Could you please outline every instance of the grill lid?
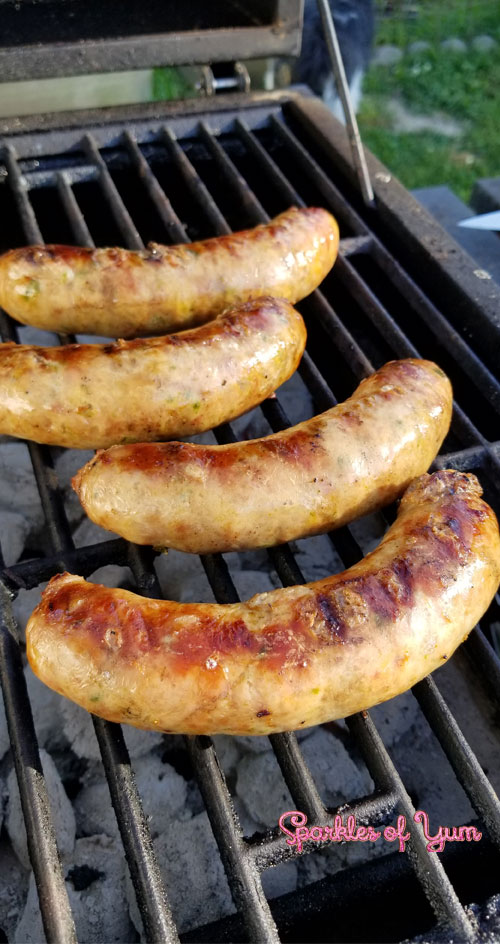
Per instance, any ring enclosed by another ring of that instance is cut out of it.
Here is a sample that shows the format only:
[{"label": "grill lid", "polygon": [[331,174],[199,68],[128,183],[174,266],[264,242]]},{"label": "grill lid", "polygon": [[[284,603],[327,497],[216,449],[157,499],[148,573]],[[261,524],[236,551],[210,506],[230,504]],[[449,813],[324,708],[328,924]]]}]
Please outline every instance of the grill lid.
[{"label": "grill lid", "polygon": [[151,0],[141,5],[133,0],[88,0],[84,3],[69,0],[0,0],[1,33],[0,40],[0,73],[3,81],[12,81],[103,72],[115,72],[179,64],[199,64],[276,56],[295,56],[300,52],[303,0],[247,0],[244,4],[229,0],[219,0],[215,3],[204,0],[189,0],[181,4],[173,0]]}]

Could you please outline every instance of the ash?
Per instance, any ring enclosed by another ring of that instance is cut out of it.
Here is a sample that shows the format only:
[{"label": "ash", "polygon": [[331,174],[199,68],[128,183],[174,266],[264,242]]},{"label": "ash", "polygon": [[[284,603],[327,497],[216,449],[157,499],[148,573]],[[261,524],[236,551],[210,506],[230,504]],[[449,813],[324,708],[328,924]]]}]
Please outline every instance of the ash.
[{"label": "ash", "polygon": [[[142,939],[142,928],[90,716],[40,683],[26,666],[25,673],[52,809],[65,880],[80,942],[130,942]],[[123,727],[131,761],[175,919],[181,933],[234,912],[234,906],[208,817],[185,751],[184,739]],[[370,712],[417,809],[426,810],[432,824],[460,825],[472,822],[476,816],[413,697],[409,692]],[[44,941],[36,889],[30,866],[26,837],[2,703],[0,705],[0,938],[23,944]],[[296,808],[267,738],[217,736],[213,739],[244,836],[249,837],[276,829],[281,813]],[[25,444],[0,440],[0,516],[3,552],[7,563],[49,552],[41,506]],[[331,810],[373,792],[373,782],[344,721],[300,732],[299,745],[324,803]],[[494,719],[460,653],[433,676],[497,791],[500,787],[500,751]],[[273,899],[365,860],[393,852],[382,842],[334,844],[284,862],[261,876],[266,897]],[[157,557],[155,565],[164,596],[181,601],[212,601],[212,592],[199,558],[173,551]],[[109,539],[110,535],[86,519],[70,486],[71,476],[91,457],[88,453],[54,450],[56,475],[64,495],[77,547]],[[280,585],[266,551],[224,555],[242,600]],[[316,580],[344,568],[327,535],[295,542],[292,548],[306,580]],[[279,393],[293,424],[313,414],[313,404],[297,374]],[[499,898],[470,907],[484,943],[500,939]],[[357,541],[365,554],[378,542],[386,526],[381,516],[371,516],[352,527]],[[21,635],[43,587],[19,592],[13,606]],[[132,574],[126,567],[108,566],[91,575],[91,581],[134,588]],[[250,438],[270,432],[260,412],[253,411],[235,423],[239,437]]]}]

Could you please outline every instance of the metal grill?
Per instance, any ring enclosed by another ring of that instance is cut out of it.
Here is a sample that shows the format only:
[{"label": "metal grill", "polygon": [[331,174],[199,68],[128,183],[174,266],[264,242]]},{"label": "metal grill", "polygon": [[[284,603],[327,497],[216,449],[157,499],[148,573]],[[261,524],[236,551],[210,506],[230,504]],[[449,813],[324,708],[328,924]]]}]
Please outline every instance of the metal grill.
[{"label": "metal grill", "polygon": [[[86,245],[118,243],[139,250],[149,239],[169,243],[226,233],[262,222],[291,205],[323,205],[337,215],[341,231],[340,257],[319,291],[298,306],[308,324],[308,346],[299,370],[319,413],[347,397],[361,379],[393,357],[420,356],[434,358],[448,371],[457,392],[451,432],[434,466],[478,471],[487,497],[500,515],[500,379],[493,349],[499,326],[489,314],[491,299],[455,246],[445,242],[447,256],[437,260],[442,282],[437,284],[432,260],[427,275],[418,269],[419,255],[432,253],[442,234],[425,218],[415,222],[416,211],[409,195],[387,198],[390,175],[373,162],[373,180],[379,179],[377,211],[363,209],[350,174],[344,132],[318,103],[294,94],[231,110],[231,102],[204,113],[179,116],[172,109],[162,118],[127,113],[126,124],[115,116],[106,124],[23,132],[6,137],[1,171],[2,251],[17,243],[70,242]],[[406,857],[395,854],[330,878],[270,904],[262,891],[261,872],[295,855],[277,828],[251,839],[243,835],[213,744],[208,736],[185,739],[230,886],[238,915],[182,936],[187,940],[367,940],[377,902],[392,887],[402,895],[393,937],[381,923],[374,940],[396,940],[439,923],[459,940],[472,940],[473,928],[462,902],[499,891],[498,882],[462,888],[460,874],[480,857],[484,874],[498,875],[500,804],[482,768],[432,679],[425,679],[413,691],[485,833],[480,852],[467,845],[446,858],[427,851],[423,834],[413,822],[414,806],[368,712],[348,719],[348,726],[376,787],[372,795],[343,804],[341,815],[355,814],[359,824],[378,823],[399,812],[405,815],[412,836]],[[29,845],[47,940],[75,941],[74,924],[63,879],[10,601],[20,588],[32,588],[64,569],[86,577],[108,562],[129,565],[139,594],[162,596],[154,568],[154,552],[117,539],[75,550],[50,448],[27,443],[48,528],[50,555],[1,568],[1,679]],[[94,718],[95,729],[147,940],[175,942],[178,938],[120,726]],[[295,805],[315,824],[328,823],[334,811],[325,808],[294,734],[272,735],[270,742]],[[500,664],[488,634],[488,616],[464,646],[487,696],[499,700]],[[239,599],[224,557],[209,554],[201,559],[216,600],[224,604]],[[269,558],[284,586],[304,582],[290,546],[269,549]],[[346,568],[363,554],[350,527],[329,536]],[[262,404],[263,415],[273,431],[291,425],[277,397]],[[311,911],[330,918],[326,938],[311,930]],[[4,340],[17,340],[16,324],[2,312],[0,326]],[[213,431],[219,444],[236,439],[230,424]],[[468,316],[474,319],[474,337],[468,335]],[[351,908],[350,938],[344,928]],[[359,917],[364,904],[372,917]]]}]

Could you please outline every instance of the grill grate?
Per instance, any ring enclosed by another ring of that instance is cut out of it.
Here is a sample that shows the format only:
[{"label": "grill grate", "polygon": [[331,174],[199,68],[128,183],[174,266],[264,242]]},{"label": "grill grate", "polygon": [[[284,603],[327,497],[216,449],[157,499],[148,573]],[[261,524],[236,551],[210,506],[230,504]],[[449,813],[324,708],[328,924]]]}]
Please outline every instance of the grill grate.
[{"label": "grill grate", "polygon": [[[69,240],[85,245],[108,243],[110,232],[126,247],[139,249],[149,237],[164,242],[180,242],[257,224],[291,205],[322,204],[336,214],[341,226],[340,257],[320,290],[298,306],[306,318],[310,338],[299,372],[319,412],[344,399],[361,379],[392,357],[425,356],[437,359],[449,372],[457,394],[451,432],[435,466],[480,471],[487,498],[500,514],[500,441],[494,441],[500,410],[500,377],[480,358],[481,340],[474,347],[460,333],[447,309],[440,310],[388,249],[379,225],[373,226],[371,210],[362,217],[345,179],[346,197],[331,179],[342,180],[342,166],[328,165],[308,137],[309,130],[299,111],[276,104],[208,114],[204,117],[128,121],[126,129],[115,122],[93,128],[16,135],[5,146],[0,200],[13,221],[11,232],[22,230],[21,243]],[[162,596],[154,569],[154,553],[119,539],[75,550],[49,448],[28,444],[48,530],[50,555],[2,568],[1,679],[33,866],[47,939],[67,942],[75,939],[75,930],[57,854],[55,838],[9,598],[21,588],[33,588],[63,568],[87,576],[108,562],[129,565],[139,593]],[[251,840],[243,836],[211,739],[201,737],[185,739],[241,921],[216,924],[203,940],[240,939],[279,941],[279,929],[288,941],[294,902],[287,902],[288,917],[276,906],[277,926],[261,885],[261,872],[297,854],[284,843],[278,828]],[[440,857],[427,851],[423,835],[413,823],[413,803],[368,713],[349,718],[348,726],[375,784],[374,794],[342,805],[342,815],[355,814],[359,823],[378,823],[396,811],[405,815],[412,835],[407,857],[438,921],[462,940],[472,939],[472,926]],[[147,940],[174,942],[178,939],[120,726],[93,719]],[[500,806],[493,789],[433,680],[425,679],[413,692],[493,845],[500,846]],[[333,813],[324,807],[294,734],[273,735],[270,740],[293,801],[315,823],[326,823]],[[464,648],[476,664],[483,686],[499,695],[500,664],[487,634],[476,629]],[[239,597],[223,556],[206,554],[201,560],[217,602],[235,602]],[[305,581],[291,548],[285,545],[267,552],[284,586]],[[346,568],[363,555],[351,529],[347,526],[329,536]],[[268,399],[260,408],[272,431],[291,425],[278,399]],[[16,325],[2,312],[0,326],[4,340],[18,340]],[[345,879],[337,875],[317,892],[319,902],[326,886],[332,902]],[[213,431],[220,444],[237,438],[229,423]],[[421,930],[416,913],[407,915],[400,936]],[[295,909],[306,909],[308,889],[296,896]],[[402,867],[395,856],[391,881]],[[91,199],[100,201],[101,217],[92,208]]]}]

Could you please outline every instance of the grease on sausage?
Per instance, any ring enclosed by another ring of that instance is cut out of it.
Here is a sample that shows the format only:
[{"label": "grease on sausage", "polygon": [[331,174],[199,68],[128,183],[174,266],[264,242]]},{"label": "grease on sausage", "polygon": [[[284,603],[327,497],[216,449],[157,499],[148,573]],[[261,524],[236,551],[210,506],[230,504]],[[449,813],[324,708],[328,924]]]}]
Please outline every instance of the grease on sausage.
[{"label": "grease on sausage", "polygon": [[129,592],[91,584],[69,573],[52,578],[27,626],[27,654],[33,671],[50,687],[103,718],[148,729],[191,734],[219,733],[259,735],[300,728],[349,715],[400,694],[444,662],[465,638],[489,605],[500,580],[500,538],[495,514],[481,498],[481,488],[474,476],[449,470],[419,477],[404,494],[396,521],[376,550],[345,572],[314,583],[259,594],[247,602],[227,605],[178,603],[146,599]]},{"label": "grease on sausage", "polygon": [[282,296],[294,304],[317,287],[332,267],[338,251],[338,226],[332,215],[322,208],[292,208],[269,222],[246,231],[185,245],[165,246],[150,244],[146,250],[136,251],[114,248],[95,249],[64,246],[32,246],[11,250],[0,257],[0,305],[20,322],[63,333],[84,333],[125,338],[178,330],[207,321],[224,310],[264,295]]},{"label": "grease on sausage", "polygon": [[432,362],[411,359],[391,362],[363,382],[348,401],[291,429],[257,440],[214,447],[177,442],[115,447],[99,453],[74,477],[73,484],[88,516],[98,524],[140,544],[171,547],[188,552],[207,553],[274,545],[337,527],[395,500],[414,477],[426,471],[438,452],[449,426],[452,406],[451,384],[445,374]]},{"label": "grease on sausage", "polygon": [[118,443],[193,435],[236,417],[260,402],[292,375],[302,355],[306,338],[305,326],[299,313],[284,299],[260,298],[197,328],[160,338],[121,341],[105,345],[72,345],[48,348],[10,344],[0,345],[0,433],[23,437],[40,443],[79,448],[96,448]]}]

